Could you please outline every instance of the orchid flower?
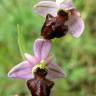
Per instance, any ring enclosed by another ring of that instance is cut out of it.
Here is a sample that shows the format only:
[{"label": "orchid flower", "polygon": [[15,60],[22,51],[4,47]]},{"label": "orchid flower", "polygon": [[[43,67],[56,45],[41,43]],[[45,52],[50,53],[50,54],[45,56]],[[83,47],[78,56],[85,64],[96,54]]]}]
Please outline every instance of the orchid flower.
[{"label": "orchid flower", "polygon": [[52,1],[41,1],[37,3],[34,7],[34,10],[41,15],[45,17],[46,17],[47,14],[50,14],[54,16],[57,16],[58,11],[60,10],[64,10],[64,11],[69,13],[69,17],[67,18],[69,18],[67,22],[66,21],[66,25],[68,25],[68,32],[70,32],[73,36],[73,37],[77,38],[80,37],[84,30],[84,22],[80,16],[80,14],[76,9],[72,2],[72,0],[56,0],[56,2]]},{"label": "orchid flower", "polygon": [[34,78],[34,74],[32,74],[33,70],[34,72],[37,66],[38,66],[42,68],[43,68],[45,64],[47,68],[48,66],[48,72],[47,77],[50,78],[59,78],[64,77],[64,73],[62,69],[60,68],[58,64],[54,64],[53,61],[52,56],[50,56],[51,42],[51,41],[43,39],[37,39],[35,42],[33,47],[35,48],[33,48],[34,52],[34,56],[30,55],[31,54],[25,53],[24,55],[26,59],[26,60],[23,61],[19,64],[12,68],[10,72],[8,74],[9,77],[14,78]]}]

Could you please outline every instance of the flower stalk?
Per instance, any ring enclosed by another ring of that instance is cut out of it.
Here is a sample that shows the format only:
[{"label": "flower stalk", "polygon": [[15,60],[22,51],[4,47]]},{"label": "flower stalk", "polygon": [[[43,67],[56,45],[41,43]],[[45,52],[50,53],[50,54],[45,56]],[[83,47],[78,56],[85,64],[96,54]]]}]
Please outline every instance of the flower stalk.
[{"label": "flower stalk", "polygon": [[21,28],[19,24],[17,24],[17,28],[18,36],[18,44],[20,52],[21,55],[24,60],[25,58],[23,54],[25,49],[23,45],[24,45],[23,42],[23,32],[21,32]]}]

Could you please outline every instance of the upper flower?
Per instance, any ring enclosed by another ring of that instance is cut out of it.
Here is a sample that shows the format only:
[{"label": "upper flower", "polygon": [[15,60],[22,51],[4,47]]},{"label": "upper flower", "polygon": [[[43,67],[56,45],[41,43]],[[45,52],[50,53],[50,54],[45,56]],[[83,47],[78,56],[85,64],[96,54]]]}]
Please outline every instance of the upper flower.
[{"label": "upper flower", "polygon": [[11,70],[8,74],[9,77],[16,78],[34,78],[34,74],[32,74],[36,69],[38,67],[42,69],[46,68],[47,70],[48,68],[48,73],[47,77],[50,78],[55,78],[64,77],[64,73],[62,69],[56,64],[54,64],[52,60],[52,56],[50,56],[51,42],[52,41],[41,39],[37,39],[34,44],[34,49],[33,47],[34,53],[35,56],[29,55],[31,54],[25,53],[24,55],[26,59],[26,60],[17,65],[13,68]]},{"label": "upper flower", "polygon": [[66,13],[66,10],[69,14],[69,17],[67,18],[69,18],[67,22],[66,21],[66,25],[68,25],[68,30],[73,36],[78,38],[79,37],[80,37],[84,30],[84,23],[80,16],[80,14],[76,9],[72,2],[72,0],[56,0],[56,2],[52,1],[43,1],[39,2],[34,6],[34,10],[41,15],[45,17],[46,17],[47,14],[50,14],[54,16],[57,16],[58,11],[60,10],[64,10]]}]

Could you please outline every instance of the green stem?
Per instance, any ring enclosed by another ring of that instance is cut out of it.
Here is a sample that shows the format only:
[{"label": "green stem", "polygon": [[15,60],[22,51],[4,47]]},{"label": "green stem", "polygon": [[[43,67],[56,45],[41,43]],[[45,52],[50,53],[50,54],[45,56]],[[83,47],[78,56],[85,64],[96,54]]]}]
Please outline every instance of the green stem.
[{"label": "green stem", "polygon": [[17,24],[17,28],[18,36],[18,44],[20,52],[21,55],[23,59],[25,59],[24,55],[25,51],[24,53],[25,49],[24,47],[23,44],[24,46],[23,41],[23,36],[22,29],[21,29],[19,24]]}]

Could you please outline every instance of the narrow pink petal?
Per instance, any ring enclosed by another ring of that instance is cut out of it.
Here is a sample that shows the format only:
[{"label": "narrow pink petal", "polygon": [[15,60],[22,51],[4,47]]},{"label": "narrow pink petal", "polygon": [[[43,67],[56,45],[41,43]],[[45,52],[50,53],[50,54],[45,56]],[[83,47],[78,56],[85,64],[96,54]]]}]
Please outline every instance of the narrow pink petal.
[{"label": "narrow pink petal", "polygon": [[57,12],[56,14],[56,11],[58,7],[56,3],[52,1],[40,1],[42,2],[38,2],[34,7],[34,10],[41,15],[45,16],[50,13],[51,14],[54,16],[56,16]]},{"label": "narrow pink petal", "polygon": [[47,77],[50,78],[56,79],[57,78],[64,78],[65,74],[63,70],[61,69],[59,65],[55,64],[49,64],[48,69],[48,73]]},{"label": "narrow pink petal", "polygon": [[69,18],[68,23],[68,28],[69,32],[71,32],[73,36],[77,38],[80,37],[84,30],[84,21],[80,18],[82,17],[76,16],[72,16],[72,14]]},{"label": "narrow pink petal", "polygon": [[39,63],[39,60],[35,57],[27,53],[24,53],[24,55],[28,62],[34,66],[34,65]]},{"label": "narrow pink petal", "polygon": [[34,53],[35,55],[39,60],[47,58],[49,54],[51,47],[51,41],[43,39],[37,39],[34,44]]},{"label": "narrow pink petal", "polygon": [[24,61],[22,62],[11,69],[9,73],[8,72],[8,77],[15,78],[33,78],[32,71],[32,66],[29,62],[28,64],[28,61]]}]

